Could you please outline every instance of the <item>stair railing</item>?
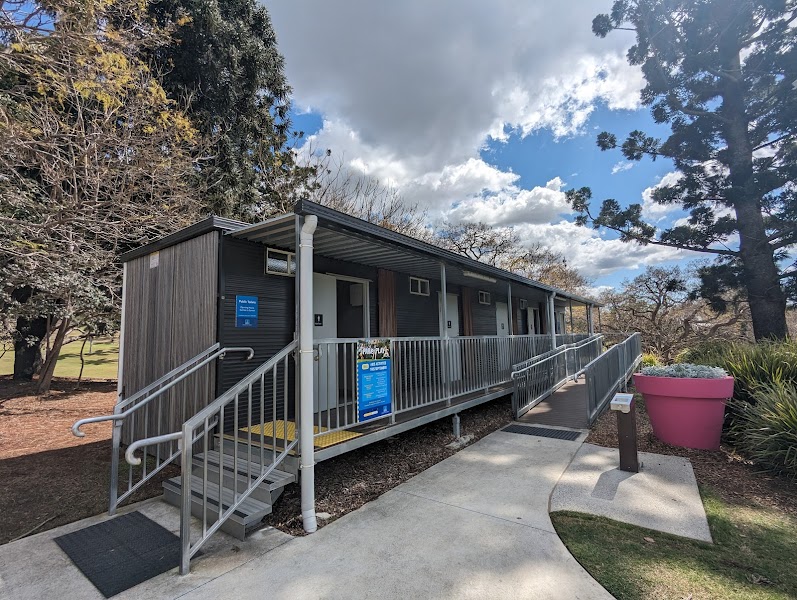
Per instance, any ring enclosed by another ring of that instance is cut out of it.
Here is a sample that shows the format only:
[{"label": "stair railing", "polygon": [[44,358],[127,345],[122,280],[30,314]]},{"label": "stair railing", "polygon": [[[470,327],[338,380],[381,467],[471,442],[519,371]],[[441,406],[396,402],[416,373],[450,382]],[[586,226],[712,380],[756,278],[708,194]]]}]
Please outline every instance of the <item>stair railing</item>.
[{"label": "stair railing", "polygon": [[[190,569],[190,561],[203,545],[295,448],[298,438],[298,424],[295,416],[293,364],[292,360],[297,344],[295,340],[185,422],[181,431],[138,441],[128,447],[125,456],[127,463],[138,465],[142,460],[135,456],[136,450],[150,445],[177,441],[181,452],[181,555],[180,574],[187,574]],[[220,461],[218,483],[208,481],[208,452],[211,448],[212,438],[217,433],[217,450],[221,458],[226,454],[233,456],[233,468],[230,478],[223,475],[223,460]],[[202,507],[194,513],[202,525],[192,537],[191,522],[192,506],[195,502]],[[239,464],[246,463],[245,477],[238,477]],[[195,472],[201,481],[199,489],[191,485]],[[218,503],[209,498],[212,492]]]},{"label": "stair railing", "polygon": [[[254,357],[254,349],[247,347],[222,347],[216,343],[137,392],[126,398],[122,398],[114,407],[114,414],[81,419],[72,426],[72,433],[78,437],[84,437],[85,433],[80,428],[87,424],[112,421],[114,425],[112,435],[111,475],[109,494],[109,514],[114,515],[119,505],[130,497],[140,488],[180,455],[180,449],[172,444],[164,444],[167,440],[156,441],[153,456],[144,461],[137,473],[131,468],[127,468],[127,489],[119,494],[119,458],[124,426],[129,433],[132,443],[136,432],[136,422],[143,429],[143,438],[148,438],[151,434],[150,428],[160,429],[164,409],[162,396],[178,384],[207,366],[217,359],[223,359],[227,354],[247,352],[246,361]],[[150,405],[157,399],[157,405],[150,411]]]}]

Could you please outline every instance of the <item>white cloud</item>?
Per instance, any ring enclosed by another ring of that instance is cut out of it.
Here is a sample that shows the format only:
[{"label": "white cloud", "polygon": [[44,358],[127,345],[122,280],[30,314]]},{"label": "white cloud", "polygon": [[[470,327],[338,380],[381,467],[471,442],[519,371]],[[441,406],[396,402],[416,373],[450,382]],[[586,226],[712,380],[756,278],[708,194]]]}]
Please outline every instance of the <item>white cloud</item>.
[{"label": "white cloud", "polygon": [[564,183],[558,176],[541,186],[537,186],[529,190],[509,186],[495,194],[484,197],[475,197],[458,204],[446,214],[448,218],[457,221],[478,221],[498,226],[507,226],[532,223],[537,224],[549,223],[560,218],[562,214],[571,212],[562,189]]},{"label": "white cloud", "polygon": [[619,161],[612,167],[611,174],[613,175],[625,171],[632,169],[635,166],[633,162],[629,161]]},{"label": "white cloud", "polygon": [[575,227],[562,189],[566,184],[559,178],[522,187],[516,174],[485,162],[479,153],[490,140],[508,141],[510,134],[526,136],[545,128],[557,137],[582,134],[589,117],[600,101],[612,109],[637,109],[643,80],[640,69],[628,65],[624,55],[634,36],[620,31],[606,39],[595,38],[590,29],[592,15],[609,9],[610,1],[574,0],[568,3],[458,0],[377,3],[358,0],[343,3],[309,0],[302,2],[267,3],[286,62],[286,70],[298,106],[313,108],[324,115],[323,128],[310,140],[317,149],[331,148],[349,167],[394,186],[406,199],[426,206],[432,219],[479,220],[498,226],[514,226],[525,241],[541,243],[565,255],[569,263],[592,277],[677,257],[678,251],[621,243],[591,229]]},{"label": "white cloud", "polygon": [[[389,3],[357,1],[341,3],[310,0],[301,3],[283,2],[267,3],[286,62],[286,71],[297,105],[316,107],[327,120],[326,125],[345,123],[357,139],[336,139],[336,150],[371,165],[387,160],[398,161],[416,177],[426,172],[441,172],[476,157],[488,138],[505,139],[509,130],[525,135],[545,127],[560,135],[571,135],[582,127],[597,101],[604,101],[612,108],[638,108],[642,79],[640,69],[628,65],[623,54],[633,37],[621,33],[601,41],[590,32],[591,15],[599,10],[591,0],[576,0],[570,3],[519,3],[508,0],[489,2],[446,0],[432,4],[419,0]],[[360,156],[352,151],[356,147],[371,148],[378,155]]]},{"label": "white cloud", "polygon": [[643,202],[642,205],[642,214],[643,218],[657,223],[663,220],[673,213],[681,210],[681,204],[658,204],[653,199],[653,192],[658,188],[675,185],[683,176],[680,172],[673,171],[667,173],[661,177],[657,183],[645,189],[642,193]]},{"label": "white cloud", "polygon": [[635,243],[625,243],[617,239],[605,239],[593,229],[579,226],[564,219],[556,223],[519,225],[516,230],[528,245],[538,242],[561,254],[567,259],[567,263],[589,277],[601,277],[623,269],[637,269],[648,265],[694,257],[695,253],[654,245],[642,246]]}]

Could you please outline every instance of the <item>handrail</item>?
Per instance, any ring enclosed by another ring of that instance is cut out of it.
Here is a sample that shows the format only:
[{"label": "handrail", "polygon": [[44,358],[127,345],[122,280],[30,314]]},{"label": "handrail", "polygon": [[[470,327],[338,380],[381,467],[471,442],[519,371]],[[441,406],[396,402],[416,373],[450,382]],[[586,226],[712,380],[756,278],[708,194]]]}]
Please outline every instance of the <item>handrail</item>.
[{"label": "handrail", "polygon": [[236,384],[221,395],[215,400],[184,422],[184,427],[191,426],[195,427],[202,423],[204,419],[211,416],[227,401],[258,380],[261,374],[271,369],[280,361],[296,349],[298,343],[296,339],[294,340]]},{"label": "handrail", "polygon": [[[576,379],[585,372],[586,366],[579,368],[580,363],[584,360],[588,360],[594,350],[587,347],[601,343],[603,335],[595,334],[586,339],[559,347],[515,365],[511,377],[515,383],[512,399],[513,411],[515,418],[520,416],[564,385],[567,381]],[[569,356],[572,351],[576,356],[572,360]],[[595,348],[595,352],[599,353],[601,348]],[[583,348],[587,348],[586,352],[581,352]]]},{"label": "handrail", "polygon": [[125,459],[130,465],[137,466],[141,464],[142,459],[134,456],[134,452],[140,448],[145,446],[180,440],[182,437],[182,431],[173,433],[156,436],[135,441],[128,446],[125,453]]},{"label": "handrail", "polygon": [[[538,363],[558,355],[565,352],[577,350],[598,340],[603,338],[603,334],[595,334],[584,340],[561,346],[544,353],[531,358],[523,362],[513,366],[513,370],[510,376],[514,377],[533,367]],[[586,369],[587,365],[576,373],[576,375],[582,373]],[[517,368],[520,365],[524,365],[523,367]]]},{"label": "handrail", "polygon": [[[250,347],[226,347],[217,350],[161,388],[155,393],[148,396],[142,401],[122,412],[112,415],[107,415],[87,418],[77,421],[71,428],[73,434],[77,437],[84,437],[85,433],[79,430],[82,426],[87,424],[108,421],[120,421],[161,395],[189,376],[217,358],[222,359],[227,353],[236,352],[247,352],[248,355],[245,360],[252,360],[255,351]],[[194,361],[196,356],[160,379],[156,383],[165,381],[167,377],[184,366]],[[151,389],[156,384],[150,384],[147,389]],[[199,355],[205,354],[207,350]],[[130,398],[140,394],[138,393]]]},{"label": "handrail", "polygon": [[194,362],[203,360],[205,356],[214,352],[221,347],[221,343],[217,342],[192,358],[179,365],[164,375],[132,395],[117,402],[115,409],[121,410],[130,404],[135,402],[140,398],[144,396],[185,369]]},{"label": "handrail", "polygon": [[[294,339],[290,344],[257,368],[193,416],[184,422],[184,427],[195,427],[203,422],[205,418],[212,416],[217,411],[228,401],[258,379],[262,373],[266,372],[296,348],[298,342]],[[146,446],[169,441],[173,441],[182,437],[183,432],[179,431],[143,439],[133,442],[128,448],[125,454],[126,461],[132,465],[139,465],[141,460],[133,455],[136,449]]]}]

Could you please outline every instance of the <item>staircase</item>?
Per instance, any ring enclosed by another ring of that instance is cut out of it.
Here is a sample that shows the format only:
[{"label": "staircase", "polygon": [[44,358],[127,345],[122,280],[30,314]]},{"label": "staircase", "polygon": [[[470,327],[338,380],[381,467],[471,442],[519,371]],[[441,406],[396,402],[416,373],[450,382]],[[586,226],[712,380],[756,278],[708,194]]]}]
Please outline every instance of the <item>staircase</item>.
[{"label": "staircase", "polygon": [[[245,539],[248,532],[257,527],[265,516],[271,514],[273,504],[279,497],[287,485],[296,481],[294,474],[279,470],[271,470],[264,480],[249,490],[250,482],[257,479],[264,469],[262,464],[256,459],[249,461],[242,457],[236,459],[232,454],[210,451],[192,457],[191,480],[191,514],[198,519],[203,519],[203,510],[208,524],[217,522],[220,503],[222,513],[234,503],[236,492],[240,495],[245,491],[249,491],[246,497],[220,526],[221,530],[241,540]],[[163,482],[164,500],[178,508],[182,508],[182,475]]]},{"label": "staircase", "polygon": [[[298,343],[294,341],[183,423],[182,430],[159,438],[144,439],[129,445],[126,454],[127,462],[136,464],[135,450],[175,439],[181,448],[181,476],[164,482],[164,498],[181,509],[181,575],[189,572],[191,559],[219,528],[241,540],[271,512],[273,503],[281,494],[285,486],[296,480],[296,474],[277,467],[288,466],[297,441],[289,439],[287,430],[273,429],[269,434],[264,432],[263,422],[269,420],[287,419],[296,404],[289,382],[293,379],[293,355]],[[198,527],[192,529],[191,516],[199,520]]]}]

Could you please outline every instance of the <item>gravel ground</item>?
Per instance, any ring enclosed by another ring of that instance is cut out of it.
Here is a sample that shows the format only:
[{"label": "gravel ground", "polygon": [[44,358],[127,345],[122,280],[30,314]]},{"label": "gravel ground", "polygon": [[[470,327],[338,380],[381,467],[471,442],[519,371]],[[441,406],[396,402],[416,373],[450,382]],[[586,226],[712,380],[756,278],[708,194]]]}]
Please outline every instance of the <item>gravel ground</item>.
[{"label": "gravel ground", "polygon": [[[731,502],[746,501],[773,508],[797,515],[797,485],[783,477],[763,472],[750,462],[739,455],[728,445],[722,444],[720,451],[697,450],[671,446],[660,441],[653,434],[643,398],[637,393],[636,398],[637,413],[638,445],[639,451],[687,457],[691,461],[698,483],[708,485],[724,500]],[[617,438],[616,415],[610,411],[606,411],[592,428],[586,442],[607,447],[617,447]]]},{"label": "gravel ground", "polygon": [[[328,521],[319,520],[319,528],[358,508],[456,452],[445,447],[454,440],[451,417],[440,420],[382,441],[322,462],[316,465],[316,510],[320,513],[329,513],[332,517]],[[473,442],[511,422],[511,399],[507,397],[461,412],[461,434],[474,436]],[[274,506],[274,512],[263,521],[293,535],[304,535],[301,520],[299,485],[294,484],[287,487]]]}]

